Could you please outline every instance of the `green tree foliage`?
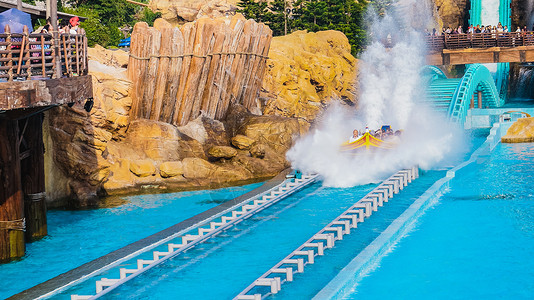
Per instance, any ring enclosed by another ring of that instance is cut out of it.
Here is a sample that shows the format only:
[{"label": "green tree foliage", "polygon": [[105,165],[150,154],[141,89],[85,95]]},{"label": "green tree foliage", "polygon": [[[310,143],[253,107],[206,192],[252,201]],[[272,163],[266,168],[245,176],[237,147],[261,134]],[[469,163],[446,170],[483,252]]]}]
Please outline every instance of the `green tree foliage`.
[{"label": "green tree foliage", "polygon": [[263,22],[266,21],[268,12],[267,8],[268,6],[267,1],[259,0],[261,1],[249,0],[241,0],[236,5],[240,8],[236,11],[242,14],[248,19],[253,19],[259,22]]},{"label": "green tree foliage", "polygon": [[[290,2],[287,0],[275,0],[271,2],[267,9],[259,9],[265,2],[256,2],[253,0],[242,0],[238,4],[240,10],[246,17],[265,22],[273,31],[273,35],[278,36],[284,34],[286,23],[288,33],[297,30],[307,30],[313,32],[324,30],[337,30],[343,32],[347,37],[351,46],[353,54],[360,52],[364,46],[366,34],[364,29],[364,12],[368,2],[365,0],[298,0],[294,2]],[[289,13],[283,13],[287,8],[291,9]]]},{"label": "green tree foliage", "polygon": [[269,10],[266,16],[266,23],[270,28],[273,32],[273,36],[280,36],[285,34],[286,22],[288,27],[288,32],[291,32],[290,28],[291,26],[287,13],[286,9],[290,10],[290,6],[287,0],[275,0],[269,4]]},{"label": "green tree foliage", "polygon": [[[79,15],[88,18],[80,23],[80,27],[85,29],[88,39],[89,47],[95,44],[99,44],[105,47],[116,46],[123,37],[122,34],[118,28],[127,25],[132,26],[139,21],[144,21],[152,25],[154,21],[161,14],[152,12],[148,8],[129,3],[123,0],[72,0],[67,3],[62,3],[61,7],[62,11],[73,14]],[[146,2],[149,0],[141,0],[140,2]]]}]

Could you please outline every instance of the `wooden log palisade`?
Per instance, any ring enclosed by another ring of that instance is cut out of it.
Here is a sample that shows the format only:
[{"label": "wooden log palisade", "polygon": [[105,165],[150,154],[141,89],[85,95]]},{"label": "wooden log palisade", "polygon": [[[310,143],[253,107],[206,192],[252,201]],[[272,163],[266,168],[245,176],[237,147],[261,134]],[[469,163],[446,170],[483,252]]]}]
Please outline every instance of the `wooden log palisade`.
[{"label": "wooden log palisade", "polygon": [[132,33],[128,74],[133,83],[133,99],[131,117],[161,121],[180,126],[199,116],[202,112],[205,116],[216,119],[224,119],[231,102],[242,104],[247,108],[258,107],[257,98],[265,70],[265,65],[273,33],[266,25],[245,19],[240,14],[231,18],[221,18],[217,19],[203,18],[185,24],[180,28],[172,28],[165,20],[157,19],[152,29],[145,23],[137,23]]}]

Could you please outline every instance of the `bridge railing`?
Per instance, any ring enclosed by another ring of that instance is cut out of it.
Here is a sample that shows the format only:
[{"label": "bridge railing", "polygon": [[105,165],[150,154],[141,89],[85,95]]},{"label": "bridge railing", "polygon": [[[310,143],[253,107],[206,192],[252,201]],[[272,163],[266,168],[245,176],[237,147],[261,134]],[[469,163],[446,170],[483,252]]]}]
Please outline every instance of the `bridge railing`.
[{"label": "bridge railing", "polygon": [[[52,34],[32,33],[28,33],[27,29],[22,33],[10,33],[9,26],[6,26],[5,33],[0,34],[0,82],[5,81],[39,80],[53,78],[78,76],[88,74],[87,51],[87,38],[82,28],[79,34],[64,34],[58,35],[58,43],[59,47],[54,47],[54,40]],[[61,66],[60,70],[56,67],[58,60]]]},{"label": "bridge railing", "polygon": [[534,32],[511,32],[507,33],[501,32],[495,33],[484,33],[462,34],[448,34],[437,36],[426,36],[429,51],[441,51],[444,49],[455,49],[478,48],[505,47],[529,46],[534,45]]}]

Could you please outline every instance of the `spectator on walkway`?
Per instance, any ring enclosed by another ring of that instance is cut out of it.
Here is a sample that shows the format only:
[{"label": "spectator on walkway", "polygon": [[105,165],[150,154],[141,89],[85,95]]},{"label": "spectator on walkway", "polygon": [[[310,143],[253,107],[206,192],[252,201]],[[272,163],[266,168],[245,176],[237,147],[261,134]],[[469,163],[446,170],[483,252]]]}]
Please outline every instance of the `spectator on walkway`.
[{"label": "spectator on walkway", "polygon": [[72,34],[77,34],[79,22],[79,17],[75,16],[76,17],[72,17],[69,21],[71,27],[69,33]]}]

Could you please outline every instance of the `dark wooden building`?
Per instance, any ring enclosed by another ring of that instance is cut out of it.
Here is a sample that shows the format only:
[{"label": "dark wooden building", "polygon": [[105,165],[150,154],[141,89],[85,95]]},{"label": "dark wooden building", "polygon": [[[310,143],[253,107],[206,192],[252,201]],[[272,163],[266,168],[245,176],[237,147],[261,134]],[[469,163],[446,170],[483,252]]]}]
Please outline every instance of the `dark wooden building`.
[{"label": "dark wooden building", "polygon": [[25,242],[42,237],[47,234],[45,198],[44,148],[42,130],[43,112],[59,105],[70,105],[77,102],[84,102],[92,98],[92,86],[91,77],[88,73],[87,54],[87,41],[84,33],[59,35],[41,34],[29,34],[27,30],[21,34],[10,34],[7,26],[4,34],[0,34],[0,263],[24,256]]}]

